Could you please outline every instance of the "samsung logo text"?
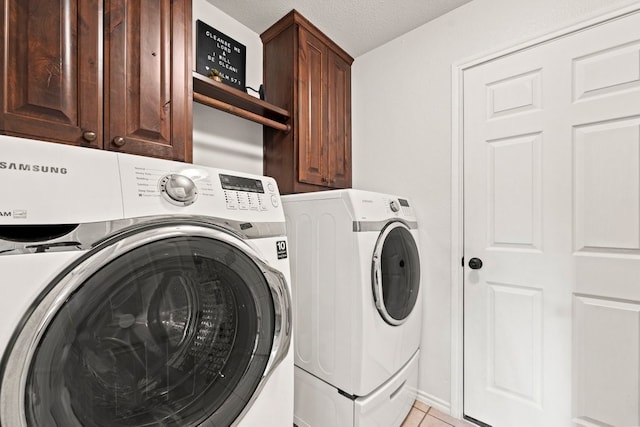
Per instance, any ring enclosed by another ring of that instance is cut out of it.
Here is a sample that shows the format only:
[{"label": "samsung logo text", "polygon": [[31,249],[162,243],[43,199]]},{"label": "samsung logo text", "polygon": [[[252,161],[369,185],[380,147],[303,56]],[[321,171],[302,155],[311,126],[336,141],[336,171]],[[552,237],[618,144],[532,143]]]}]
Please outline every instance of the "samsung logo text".
[{"label": "samsung logo text", "polygon": [[10,162],[0,161],[0,170],[12,170],[28,172],[36,172],[56,174],[67,174],[67,168],[61,167],[40,165],[36,164],[30,164]]}]

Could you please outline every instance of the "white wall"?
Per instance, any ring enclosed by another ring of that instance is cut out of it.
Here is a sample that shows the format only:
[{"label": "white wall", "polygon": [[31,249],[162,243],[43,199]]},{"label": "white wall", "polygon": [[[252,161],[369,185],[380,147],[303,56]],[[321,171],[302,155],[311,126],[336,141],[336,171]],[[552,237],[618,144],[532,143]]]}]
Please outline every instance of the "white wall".
[{"label": "white wall", "polygon": [[[197,164],[258,174],[263,173],[263,147],[262,143],[263,129],[261,125],[194,102],[193,111],[193,163]],[[262,43],[259,35],[238,22],[204,0],[193,0],[194,40],[193,67],[195,71],[195,21],[200,20],[246,46],[246,85],[257,89],[262,82],[262,68],[263,64]]]},{"label": "white wall", "polygon": [[[488,54],[576,23],[599,13],[639,2],[637,0],[474,0],[460,8],[356,59],[352,69],[353,139],[353,187],[403,195],[412,199],[419,216],[424,294],[423,342],[420,369],[419,398],[447,412],[450,402],[451,382],[450,365],[451,215],[451,68],[454,63]],[[194,102],[194,163],[262,174],[262,126]],[[258,35],[203,0],[193,0],[193,17],[203,21],[247,46],[247,85],[257,88],[262,81],[262,43]]]},{"label": "white wall", "polygon": [[424,294],[423,336],[420,368],[419,399],[447,412],[451,401],[451,322],[451,154],[452,64],[491,53],[579,22],[602,12],[634,3],[638,0],[475,0],[458,9],[356,59],[352,74],[353,100],[353,187],[404,195],[412,199],[419,217]]}]

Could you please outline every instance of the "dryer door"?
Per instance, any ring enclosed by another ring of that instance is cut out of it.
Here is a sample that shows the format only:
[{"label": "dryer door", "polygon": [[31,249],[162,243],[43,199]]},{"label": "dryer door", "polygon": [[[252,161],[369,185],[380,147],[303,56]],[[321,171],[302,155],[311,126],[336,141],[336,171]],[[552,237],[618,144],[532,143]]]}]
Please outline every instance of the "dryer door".
[{"label": "dryer door", "polygon": [[242,417],[271,371],[286,355],[290,339],[290,304],[284,276],[270,267],[241,239],[219,228],[186,222],[164,223],[130,229],[100,244],[86,254],[53,282],[24,321],[23,327],[14,338],[9,356],[4,361],[0,399],[2,425],[23,426],[183,426],[204,425],[229,426]]},{"label": "dryer door", "polygon": [[399,221],[392,221],[385,226],[378,239],[374,250],[372,266],[372,278],[374,298],[377,309],[380,314],[387,323],[396,326],[404,323],[412,311],[418,298],[420,282],[420,261],[416,242],[409,228],[403,223]]}]

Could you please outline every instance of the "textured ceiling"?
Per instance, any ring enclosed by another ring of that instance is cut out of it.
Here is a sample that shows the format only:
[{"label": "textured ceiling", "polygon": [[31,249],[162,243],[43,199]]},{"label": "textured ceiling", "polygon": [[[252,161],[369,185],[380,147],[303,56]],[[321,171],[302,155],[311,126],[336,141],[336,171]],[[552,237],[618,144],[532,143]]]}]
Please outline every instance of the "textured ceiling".
[{"label": "textured ceiling", "polygon": [[211,4],[255,32],[260,34],[292,9],[295,9],[310,21],[352,56],[357,57],[472,0],[291,0],[206,0]]}]

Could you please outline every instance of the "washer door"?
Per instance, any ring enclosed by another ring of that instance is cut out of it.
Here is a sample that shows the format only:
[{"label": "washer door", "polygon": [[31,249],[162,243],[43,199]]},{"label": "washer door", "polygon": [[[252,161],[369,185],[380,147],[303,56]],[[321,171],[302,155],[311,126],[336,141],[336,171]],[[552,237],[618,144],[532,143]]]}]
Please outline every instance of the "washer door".
[{"label": "washer door", "polygon": [[415,306],[419,292],[420,280],[420,263],[417,245],[409,229],[404,223],[397,221],[392,221],[384,227],[378,239],[374,250],[372,266],[372,279],[375,304],[379,313],[387,323],[396,326],[405,322]]},{"label": "washer door", "polygon": [[286,355],[290,340],[290,302],[283,276],[271,268],[242,240],[220,229],[199,224],[165,224],[136,228],[102,243],[57,278],[40,300],[15,338],[3,371],[0,413],[3,425],[54,426],[189,426],[202,424],[228,427],[248,408],[271,371]]}]

